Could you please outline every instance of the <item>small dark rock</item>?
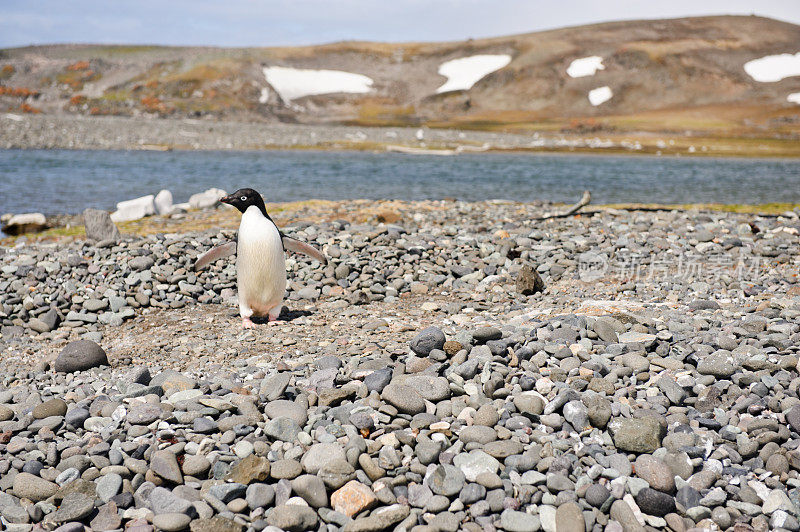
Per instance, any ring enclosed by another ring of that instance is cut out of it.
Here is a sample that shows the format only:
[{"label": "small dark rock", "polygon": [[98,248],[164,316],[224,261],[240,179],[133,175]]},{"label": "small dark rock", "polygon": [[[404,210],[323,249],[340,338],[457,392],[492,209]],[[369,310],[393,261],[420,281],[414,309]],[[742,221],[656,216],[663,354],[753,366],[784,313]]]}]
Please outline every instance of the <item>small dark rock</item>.
[{"label": "small dark rock", "polygon": [[640,490],[637,494],[635,498],[636,503],[644,513],[662,517],[675,511],[675,499],[667,494],[648,487]]},{"label": "small dark rock", "polygon": [[543,291],[545,287],[543,280],[535,268],[528,264],[522,266],[517,278],[517,290],[524,295],[531,295]]}]

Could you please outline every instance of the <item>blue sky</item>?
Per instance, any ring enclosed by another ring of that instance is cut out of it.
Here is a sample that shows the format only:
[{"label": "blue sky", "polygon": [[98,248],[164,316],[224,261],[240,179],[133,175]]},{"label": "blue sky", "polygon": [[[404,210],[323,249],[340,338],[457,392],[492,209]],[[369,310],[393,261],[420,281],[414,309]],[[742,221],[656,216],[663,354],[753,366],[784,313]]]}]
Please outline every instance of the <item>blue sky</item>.
[{"label": "blue sky", "polygon": [[237,46],[263,46],[313,44],[345,40],[410,41],[440,41],[503,35],[620,19],[664,18],[712,14],[758,14],[800,24],[800,0],[761,0],[757,2],[737,0],[671,0],[664,2],[645,0],[569,0],[557,2],[552,0],[193,0],[74,0],[0,0],[0,47],[53,43],[102,43]]}]

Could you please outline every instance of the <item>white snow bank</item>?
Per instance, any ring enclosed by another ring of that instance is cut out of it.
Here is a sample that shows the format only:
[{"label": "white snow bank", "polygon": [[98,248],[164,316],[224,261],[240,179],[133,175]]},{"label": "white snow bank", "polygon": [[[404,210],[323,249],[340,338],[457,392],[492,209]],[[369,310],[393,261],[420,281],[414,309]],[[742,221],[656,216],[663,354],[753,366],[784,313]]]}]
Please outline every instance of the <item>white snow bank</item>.
[{"label": "white snow bank", "polygon": [[800,104],[800,92],[796,92],[798,93],[792,93],[787,96],[787,101],[794,103]]},{"label": "white snow bank", "polygon": [[800,75],[800,52],[793,55],[789,53],[767,56],[745,63],[744,68],[745,72],[755,80],[761,82],[776,82],[788,77],[796,76]]},{"label": "white snow bank", "polygon": [[468,90],[478,81],[487,75],[506,66],[511,60],[511,56],[507,54],[500,55],[478,55],[452,60],[444,63],[438,68],[438,73],[448,78],[447,82],[436,90],[436,94],[458,90]]},{"label": "white snow bank", "polygon": [[370,91],[374,81],[367,76],[343,71],[327,70],[299,69],[287,67],[265,67],[263,71],[267,81],[275,90],[285,103],[304,96],[335,93],[366,93]]},{"label": "white snow bank", "polygon": [[567,70],[567,74],[571,77],[575,78],[589,76],[593,76],[597,70],[603,70],[606,68],[602,63],[603,58],[599,56],[590,56],[573,60]]},{"label": "white snow bank", "polygon": [[590,91],[588,95],[588,99],[593,106],[598,106],[605,102],[609,100],[613,97],[613,93],[610,87],[606,86],[597,88]]}]

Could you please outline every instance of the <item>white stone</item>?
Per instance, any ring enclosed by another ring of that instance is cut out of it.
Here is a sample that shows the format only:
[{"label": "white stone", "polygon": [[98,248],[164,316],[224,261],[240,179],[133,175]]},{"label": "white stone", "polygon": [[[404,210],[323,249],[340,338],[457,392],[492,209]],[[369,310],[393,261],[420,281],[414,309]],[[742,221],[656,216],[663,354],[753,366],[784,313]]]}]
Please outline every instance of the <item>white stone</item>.
[{"label": "white stone", "polygon": [[619,343],[640,343],[646,346],[650,345],[656,340],[656,336],[652,334],[644,333],[634,331],[630,331],[619,335]]},{"label": "white stone", "polygon": [[122,222],[136,220],[155,214],[154,195],[148,195],[142,197],[117,203],[116,211],[110,215],[112,222]]},{"label": "white stone", "polygon": [[553,381],[547,377],[542,377],[535,382],[536,391],[543,395],[547,395],[552,389],[554,385]]},{"label": "white stone", "polygon": [[174,403],[172,404],[182,401],[193,399],[202,395],[202,391],[198,389],[179,390],[168,397],[167,402]]},{"label": "white stone", "polygon": [[773,489],[769,494],[763,504],[762,509],[763,513],[768,515],[780,510],[787,511],[793,513],[797,513],[797,508],[792,503],[787,494],[783,490],[777,489]]},{"label": "white stone", "polygon": [[154,515],[152,511],[146,508],[127,508],[123,513],[123,518],[132,520],[137,519],[152,521]]},{"label": "white stone", "polygon": [[461,470],[467,480],[471,482],[475,482],[478,475],[482,473],[496,473],[500,466],[500,462],[495,458],[480,450],[474,450],[467,454],[459,454],[454,457],[453,464]]},{"label": "white stone", "polygon": [[292,505],[303,506],[308,507],[309,506],[307,502],[301,497],[297,496],[293,497],[292,497],[286,501],[285,505]]},{"label": "white stone", "polygon": [[246,440],[242,440],[235,445],[234,445],[233,449],[236,456],[242,459],[248,456],[253,453],[254,447],[252,443]]},{"label": "white stone", "polygon": [[770,521],[770,525],[774,528],[783,528],[789,518],[788,513],[782,510],[776,510],[772,515]]},{"label": "white stone", "polygon": [[159,192],[156,196],[154,202],[157,213],[161,215],[165,215],[170,214],[173,210],[173,198],[172,193],[168,190],[164,189]]},{"label": "white stone", "polygon": [[211,207],[217,204],[220,198],[224,197],[226,193],[224,190],[212,188],[201,193],[195,194],[190,197],[189,202],[190,207],[194,209],[201,209]]},{"label": "white stone", "polygon": [[644,515],[639,508],[634,499],[632,495],[628,493],[624,495],[623,500],[625,502],[629,505],[633,513],[640,525],[644,526],[646,522],[645,523]]},{"label": "white stone", "polygon": [[539,507],[539,511],[540,521],[542,528],[545,532],[556,532],[556,513],[557,511],[555,507],[547,505],[543,505]]},{"label": "white stone", "polygon": [[521,477],[520,481],[522,484],[533,485],[538,485],[546,483],[546,475],[535,470],[531,470],[525,472]]}]

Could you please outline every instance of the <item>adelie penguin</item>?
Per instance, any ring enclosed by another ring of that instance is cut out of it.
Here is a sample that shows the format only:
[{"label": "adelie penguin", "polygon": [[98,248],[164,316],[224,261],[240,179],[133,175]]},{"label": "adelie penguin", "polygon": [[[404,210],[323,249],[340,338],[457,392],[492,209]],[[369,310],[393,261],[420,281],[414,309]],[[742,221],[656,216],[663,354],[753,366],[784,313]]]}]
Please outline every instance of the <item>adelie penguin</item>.
[{"label": "adelie penguin", "polygon": [[275,321],[281,312],[286,285],[285,249],[305,254],[323,263],[327,262],[325,256],[314,247],[283,234],[268,214],[262,197],[258,192],[250,188],[243,188],[219,200],[236,208],[242,213],[241,221],[236,241],[215,247],[198,258],[194,266],[197,271],[212,262],[236,253],[237,286],[240,311],[243,328],[251,328],[255,325],[250,318],[267,316],[269,321]]}]

